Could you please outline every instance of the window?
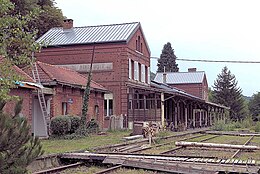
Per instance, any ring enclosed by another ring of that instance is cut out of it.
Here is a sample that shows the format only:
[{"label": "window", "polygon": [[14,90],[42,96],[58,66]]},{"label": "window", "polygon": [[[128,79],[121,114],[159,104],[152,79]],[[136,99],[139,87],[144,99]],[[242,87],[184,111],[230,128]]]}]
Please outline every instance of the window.
[{"label": "window", "polygon": [[148,72],[149,74],[147,66],[145,66],[145,83],[148,83]]},{"label": "window", "polygon": [[141,38],[142,37],[138,36],[136,42],[136,50],[142,53],[143,49],[142,47],[143,47],[142,43],[141,42]]},{"label": "window", "polygon": [[99,110],[99,106],[97,105],[95,105],[94,113],[95,115],[95,119],[98,120]]},{"label": "window", "polygon": [[148,67],[148,84],[150,84],[150,67]]},{"label": "window", "polygon": [[68,110],[66,109],[68,109],[67,106],[67,102],[62,102],[62,115],[67,115],[68,114]]},{"label": "window", "polygon": [[113,115],[113,94],[105,94],[104,97],[105,98],[104,103],[104,114],[105,116],[109,116]]},{"label": "window", "polygon": [[141,68],[141,82],[145,83],[145,67],[142,63]]},{"label": "window", "polygon": [[140,36],[138,36],[138,47],[137,51],[141,51],[140,46],[140,41],[141,43],[140,39],[141,41]]},{"label": "window", "polygon": [[138,63],[138,68],[139,76],[138,80],[141,81],[142,73],[141,65],[142,64]]},{"label": "window", "polygon": [[134,61],[134,80],[139,80],[139,71],[138,62]]},{"label": "window", "polygon": [[134,62],[135,61],[131,60],[131,74],[132,78],[130,79],[134,79],[134,75],[135,71],[134,67],[135,65],[134,66]]},{"label": "window", "polygon": [[132,60],[130,58],[128,64],[129,62],[129,69],[128,67],[129,73],[129,79],[132,79],[132,64],[131,66]]}]

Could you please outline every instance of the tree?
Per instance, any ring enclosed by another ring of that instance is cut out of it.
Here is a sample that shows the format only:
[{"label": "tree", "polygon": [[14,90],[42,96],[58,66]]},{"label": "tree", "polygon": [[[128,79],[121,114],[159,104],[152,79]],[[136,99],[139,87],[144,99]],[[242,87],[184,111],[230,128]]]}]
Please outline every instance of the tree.
[{"label": "tree", "polygon": [[164,72],[164,67],[166,72],[177,72],[179,71],[178,64],[176,64],[176,58],[177,58],[174,53],[174,49],[172,49],[171,44],[169,41],[168,43],[164,45],[162,52],[160,56],[160,59],[158,59],[157,67],[158,66],[157,72]]},{"label": "tree", "polygon": [[32,52],[36,52],[40,49],[40,45],[37,43],[35,41],[36,32],[26,31],[26,29],[29,29],[28,25],[31,20],[35,20],[36,15],[35,15],[34,11],[27,15],[23,16],[19,14],[17,16],[9,13],[14,9],[14,5],[8,0],[0,0],[0,56],[4,56],[4,59],[0,59],[1,62],[0,67],[1,74],[0,83],[1,86],[0,91],[0,99],[8,101],[11,97],[8,94],[11,88],[14,88],[17,81],[22,80],[16,73],[12,67],[15,65],[21,66],[22,65],[29,65],[32,60],[31,58]]},{"label": "tree", "polygon": [[260,92],[256,93],[258,94],[253,94],[253,99],[250,100],[248,105],[251,116],[252,114],[253,120],[258,121],[256,120],[260,121],[259,118],[260,120]]},{"label": "tree", "polygon": [[[14,5],[8,0],[0,0],[0,56],[4,56],[4,60],[0,57],[0,134],[0,173],[13,173],[11,174],[25,173],[27,165],[35,158],[42,154],[41,146],[39,140],[30,136],[30,129],[25,119],[18,117],[18,114],[21,110],[21,106],[15,106],[15,115],[7,114],[3,112],[3,108],[8,101],[15,98],[19,101],[17,96],[13,97],[9,96],[10,89],[16,87],[16,82],[22,80],[13,68],[14,65],[28,65],[33,61],[31,58],[32,53],[40,49],[39,44],[35,43],[35,32],[27,30],[30,21],[36,16],[34,12],[24,16],[20,14],[10,14],[14,9]],[[21,105],[20,101],[17,105]]]},{"label": "tree", "polygon": [[[2,111],[3,107],[0,108],[0,174],[15,174],[26,173],[26,168],[34,159],[43,154],[42,147],[38,138],[31,137],[30,132],[30,128],[27,124],[27,120],[18,116],[22,108],[22,100],[19,100],[16,105],[14,111],[15,115],[6,114]],[[0,101],[3,105],[0,106],[4,106],[3,101]]]},{"label": "tree", "polygon": [[61,10],[56,7],[55,8],[55,4],[54,0],[11,0],[12,3],[15,4],[14,10],[11,13],[12,15],[17,14],[15,15],[19,14],[23,16],[30,14],[33,11],[38,11],[37,17],[33,20],[30,21],[29,26],[29,31],[35,30],[36,28],[37,32],[37,38],[41,36],[50,29],[54,27],[57,27],[62,26],[64,17]]},{"label": "tree", "polygon": [[245,116],[244,98],[243,97],[241,88],[237,87],[237,83],[238,83],[235,77],[235,75],[231,74],[230,70],[225,66],[222,70],[222,72],[218,75],[216,80],[214,81],[213,92],[213,102],[218,103],[228,107],[230,107],[230,118],[233,120],[240,120],[244,118]]},{"label": "tree", "polygon": [[209,102],[213,102],[213,92],[211,88],[209,86],[208,91],[208,100]]}]

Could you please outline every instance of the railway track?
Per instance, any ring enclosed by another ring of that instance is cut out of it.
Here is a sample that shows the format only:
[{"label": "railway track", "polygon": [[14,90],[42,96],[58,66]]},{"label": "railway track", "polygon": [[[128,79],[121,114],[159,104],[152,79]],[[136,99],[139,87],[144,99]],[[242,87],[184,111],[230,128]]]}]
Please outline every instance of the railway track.
[{"label": "railway track", "polygon": [[[233,152],[232,156],[226,158],[211,156],[195,155],[191,154],[187,155],[180,155],[173,153],[183,148],[181,147],[177,147],[161,153],[157,155],[147,154],[140,154],[139,152],[158,147],[172,144],[172,139],[187,136],[198,133],[194,131],[194,132],[175,135],[162,138],[164,140],[168,140],[170,141],[147,147],[143,145],[149,140],[145,140],[139,141],[136,145],[132,142],[123,143],[99,148],[96,153],[83,152],[77,153],[65,153],[60,156],[61,160],[78,161],[78,162],[70,165],[62,166],[51,169],[36,172],[33,174],[50,173],[54,173],[74,167],[78,167],[84,163],[89,162],[93,163],[98,161],[106,165],[113,166],[95,173],[96,174],[110,173],[123,167],[138,168],[163,172],[188,173],[215,173],[222,170],[225,172],[227,171],[235,173],[255,173],[259,172],[258,162],[252,159],[243,160],[241,159],[234,159],[237,155],[242,153],[242,151]],[[195,135],[190,137],[186,137],[180,140],[181,141],[191,140],[196,138],[200,138],[199,142],[204,142],[224,135],[211,135],[211,137],[202,138],[205,136],[210,136],[206,134],[201,135]],[[252,136],[243,144],[246,145],[250,143],[254,136]],[[207,148],[205,151],[208,152]]]},{"label": "railway track", "polygon": [[67,165],[57,167],[49,169],[43,170],[36,172],[32,173],[35,174],[47,174],[56,173],[70,168],[74,168],[82,165],[84,163],[82,162],[79,162],[75,163]]},{"label": "railway track", "polygon": [[128,154],[116,153],[111,154],[81,153],[66,153],[68,154],[63,154],[62,159],[68,159],[89,161],[100,161],[104,164],[117,165],[123,165],[120,167],[129,167],[146,169],[159,171],[164,172],[189,173],[212,173],[217,172],[222,170],[225,171],[237,173],[256,173],[259,171],[259,167],[255,160],[223,159],[214,158],[184,157],[177,157],[161,155],[132,154]]},{"label": "railway track", "polygon": [[[171,153],[181,149],[184,147],[176,147],[175,148],[159,153],[162,154],[171,154]],[[211,139],[213,139],[222,135],[214,135],[214,136],[203,139],[198,142],[203,142],[207,141]],[[186,138],[179,141],[184,141],[193,139],[205,136],[207,135],[205,133],[204,135],[191,137],[190,138]]]},{"label": "railway track", "polygon": [[[138,152],[139,150],[142,151],[142,149],[139,149],[137,147],[139,147],[145,144],[147,144],[148,140],[146,137],[146,139],[131,141],[118,144],[105,146],[92,149],[96,152]],[[194,134],[203,133],[209,129],[206,129],[202,130],[195,130],[187,132],[180,133],[175,135],[172,135],[164,137],[155,137],[154,140],[170,140],[175,138],[180,137],[186,136]],[[134,151],[129,151],[131,149]],[[138,149],[134,149],[136,148]],[[148,147],[147,149],[149,149]]]}]

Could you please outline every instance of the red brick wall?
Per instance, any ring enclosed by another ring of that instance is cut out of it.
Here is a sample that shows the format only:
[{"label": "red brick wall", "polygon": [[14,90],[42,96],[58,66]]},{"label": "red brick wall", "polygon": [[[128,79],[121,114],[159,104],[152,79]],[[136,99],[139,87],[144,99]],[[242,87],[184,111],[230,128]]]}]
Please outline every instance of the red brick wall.
[{"label": "red brick wall", "polygon": [[[62,102],[66,102],[67,103],[67,107],[68,115],[76,115],[81,116],[82,110],[82,106],[83,90],[78,88],[73,88],[65,86],[60,86],[62,85],[55,87],[55,93],[52,98],[51,103],[51,117],[62,115]],[[104,118],[104,97],[102,93],[101,92],[97,92],[91,91],[89,102],[88,113],[87,112],[88,118],[89,121],[92,117],[93,118],[98,121],[98,122],[101,127],[103,126]],[[99,109],[98,115],[95,119],[94,116],[95,105],[97,105]],[[71,103],[67,102],[70,100],[74,102]]]},{"label": "red brick wall", "polygon": [[202,84],[171,84],[170,86],[178,88],[183,90],[188,93],[198,97],[202,98]]},{"label": "red brick wall", "polygon": [[203,83],[191,84],[170,84],[170,86],[178,88],[183,90],[188,93],[203,99],[206,100],[208,100],[208,88],[207,81],[205,81],[205,77]]},{"label": "red brick wall", "polygon": [[[23,98],[23,104],[21,114],[25,117],[27,118],[29,124],[33,123],[32,122],[32,91],[31,89],[23,88],[18,88],[14,89],[11,89],[10,95],[21,96],[19,97]],[[14,108],[16,103],[15,101],[11,101],[7,103],[4,108],[4,111],[8,113],[14,114]]]}]

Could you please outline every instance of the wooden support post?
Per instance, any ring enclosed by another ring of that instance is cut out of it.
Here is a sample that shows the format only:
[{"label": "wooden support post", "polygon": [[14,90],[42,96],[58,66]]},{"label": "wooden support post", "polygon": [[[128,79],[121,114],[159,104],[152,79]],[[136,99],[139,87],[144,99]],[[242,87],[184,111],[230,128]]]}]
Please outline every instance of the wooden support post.
[{"label": "wooden support post", "polygon": [[188,109],[186,103],[185,105],[185,129],[189,128],[188,127]]},{"label": "wooden support post", "polygon": [[205,111],[205,125],[207,128],[208,124],[208,111]]},{"label": "wooden support post", "polygon": [[174,124],[175,130],[177,128],[178,120],[178,113],[177,102],[174,107],[175,108],[174,111]]},{"label": "wooden support post", "polygon": [[180,126],[178,124],[179,124],[181,119],[180,116],[181,118],[180,113],[180,102],[178,100],[177,105],[177,118],[178,122],[177,122],[177,126]]},{"label": "wooden support post", "polygon": [[163,128],[165,125],[165,116],[164,111],[165,113],[164,108],[164,93],[161,93],[161,123]]},{"label": "wooden support post", "polygon": [[202,127],[202,110],[200,108],[199,113],[199,126]]},{"label": "wooden support post", "polygon": [[196,125],[195,122],[196,118],[195,120],[196,110],[197,109],[193,109],[193,127],[194,129]]}]

